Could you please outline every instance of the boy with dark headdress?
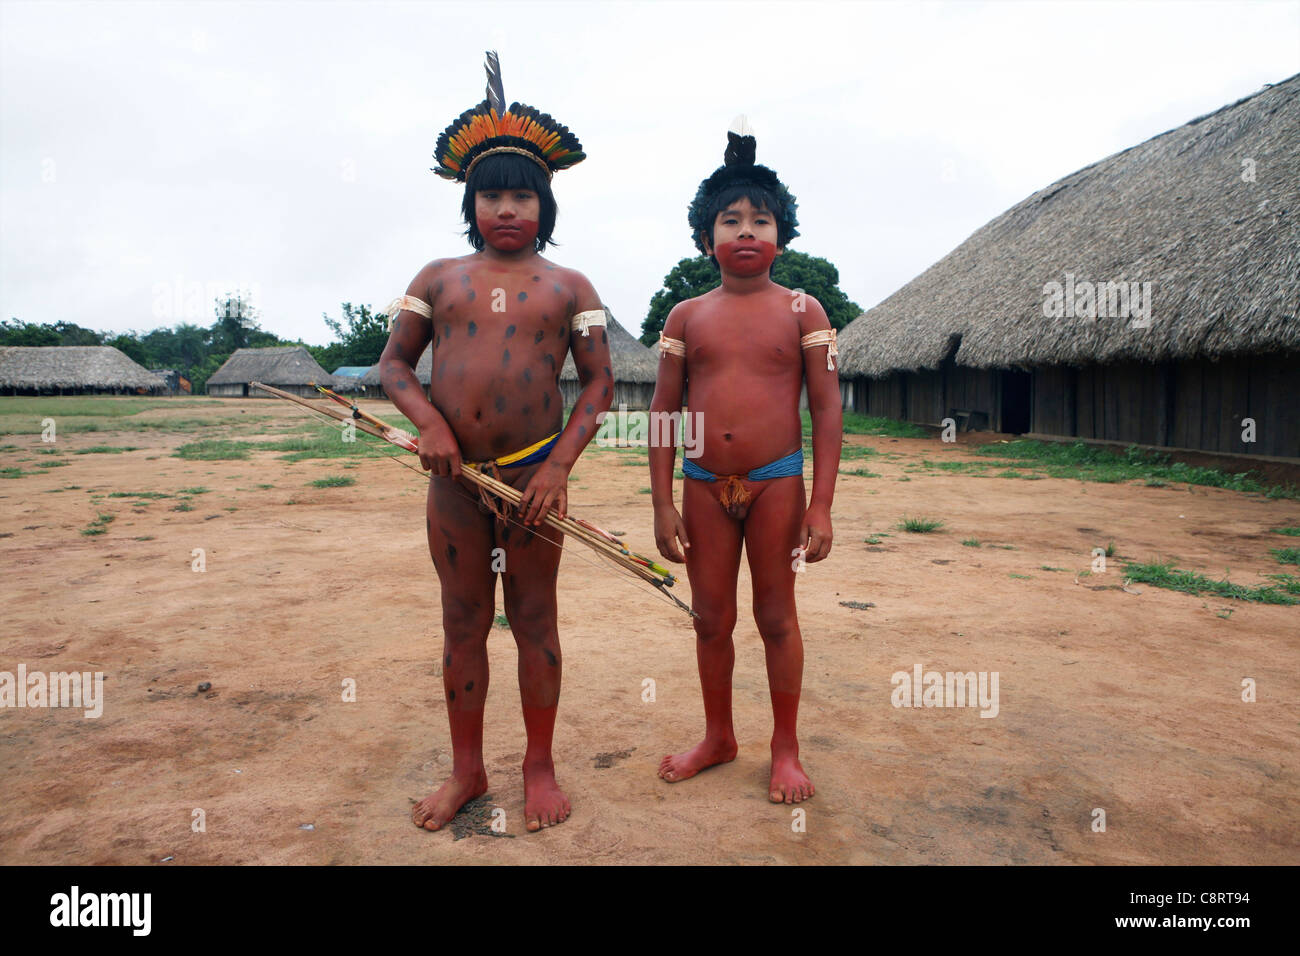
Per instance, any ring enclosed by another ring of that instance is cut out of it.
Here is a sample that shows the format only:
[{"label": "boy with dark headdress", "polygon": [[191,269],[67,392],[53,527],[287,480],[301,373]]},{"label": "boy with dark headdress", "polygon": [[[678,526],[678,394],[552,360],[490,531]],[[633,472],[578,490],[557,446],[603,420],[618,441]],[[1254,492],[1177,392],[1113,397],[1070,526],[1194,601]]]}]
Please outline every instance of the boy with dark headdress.
[{"label": "boy with dark headdress", "polygon": [[[457,118],[437,140],[437,175],[466,185],[462,209],[474,254],[429,262],[390,308],[391,334],[380,360],[382,384],[398,409],[419,429],[420,462],[432,472],[427,502],[428,543],[441,588],[444,682],[453,751],[452,777],[411,811],[415,825],[436,831],[488,787],[482,753],[484,703],[488,686],[487,638],[494,621],[497,572],[502,574],[505,611],[519,651],[518,675],[528,744],[523,763],[526,827],[532,831],[564,821],[571,804],[556,782],[551,747],[561,679],[555,588],[563,536],[541,523],[549,508],[566,514],[568,472],[597,429],[596,417],[609,408],[613,385],[602,303],[586,277],[542,258],[555,224],[556,206],[549,184],[553,174],[586,158],[576,137],[548,115],[515,102],[505,109],[497,57],[488,53],[488,99]],[[514,515],[460,477],[462,462],[474,463],[523,493]],[[582,389],[566,425],[558,376],[571,349]],[[433,342],[431,388],[425,396],[413,370],[429,342]]]},{"label": "boy with dark headdress", "polygon": [[[702,183],[687,215],[696,246],[721,269],[721,287],[677,305],[668,316],[659,343],[661,358],[651,414],[680,412],[684,387],[689,379],[689,404],[703,427],[703,450],[698,458],[683,458],[684,485],[681,514],[673,502],[674,447],[652,447],[649,452],[657,545],[667,559],[686,563],[691,586],[706,726],[704,740],[690,750],[663,758],[658,776],[676,783],[737,756],[731,702],[737,576],[743,543],[752,576],[754,615],[764,646],[774,720],[769,799],[792,804],[813,796],[814,788],[800,763],[796,727],[803,663],[802,639],[796,614],[794,583],[804,564],[825,559],[832,542],[830,511],[840,452],[842,420],[834,331],[821,305],[809,295],[774,284],[769,273],[774,259],[796,235],[796,201],[773,171],[755,163],[756,142],[742,116],[729,138],[724,164]],[[814,476],[811,502],[805,505],[800,395],[805,383],[813,425]]]}]

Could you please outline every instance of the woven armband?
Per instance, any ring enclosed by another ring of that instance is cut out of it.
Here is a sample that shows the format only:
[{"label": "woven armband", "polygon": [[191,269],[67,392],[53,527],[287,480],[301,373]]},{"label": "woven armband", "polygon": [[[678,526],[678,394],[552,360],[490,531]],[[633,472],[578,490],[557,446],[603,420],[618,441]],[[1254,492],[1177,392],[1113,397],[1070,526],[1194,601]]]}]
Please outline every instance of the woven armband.
[{"label": "woven armband", "polygon": [[602,308],[598,310],[590,310],[578,313],[571,318],[571,331],[579,331],[583,337],[589,336],[589,326],[599,326],[604,327],[606,323],[605,312]]},{"label": "woven armband", "polygon": [[677,355],[684,358],[686,354],[685,341],[667,337],[661,332],[658,344],[658,347],[661,357],[667,355]]},{"label": "woven armband", "polygon": [[834,370],[836,366],[832,359],[838,355],[836,341],[836,329],[814,331],[800,338],[801,350],[822,345],[828,345],[827,362],[827,370]]},{"label": "woven armband", "polygon": [[428,319],[433,319],[433,312],[425,301],[409,295],[403,295],[392,300],[385,313],[388,319],[389,328],[391,328],[392,321],[399,312],[405,310],[414,312]]}]

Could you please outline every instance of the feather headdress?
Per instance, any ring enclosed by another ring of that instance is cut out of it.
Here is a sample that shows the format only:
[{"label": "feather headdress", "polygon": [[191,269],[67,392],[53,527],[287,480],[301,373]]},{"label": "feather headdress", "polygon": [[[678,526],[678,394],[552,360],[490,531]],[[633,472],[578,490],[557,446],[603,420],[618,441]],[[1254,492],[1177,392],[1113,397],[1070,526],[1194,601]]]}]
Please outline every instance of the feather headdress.
[{"label": "feather headdress", "polygon": [[728,142],[724,155],[724,164],[702,182],[688,210],[688,220],[696,246],[702,254],[707,255],[701,235],[712,236],[713,223],[710,208],[714,201],[723,191],[736,186],[755,186],[768,193],[780,208],[772,210],[778,221],[779,244],[783,247],[792,239],[798,236],[795,198],[772,169],[756,164],[756,139],[746,117],[742,115],[735,119],[728,133]]},{"label": "feather headdress", "polygon": [[585,158],[580,142],[568,129],[550,116],[531,107],[516,102],[503,112],[505,102],[498,55],[490,50],[485,64],[488,80],[485,100],[472,109],[466,111],[450,124],[437,141],[435,156],[438,165],[433,170],[439,176],[452,181],[465,182],[476,163],[485,156],[505,152],[527,156],[543,168],[549,180],[555,171],[573,166]]}]

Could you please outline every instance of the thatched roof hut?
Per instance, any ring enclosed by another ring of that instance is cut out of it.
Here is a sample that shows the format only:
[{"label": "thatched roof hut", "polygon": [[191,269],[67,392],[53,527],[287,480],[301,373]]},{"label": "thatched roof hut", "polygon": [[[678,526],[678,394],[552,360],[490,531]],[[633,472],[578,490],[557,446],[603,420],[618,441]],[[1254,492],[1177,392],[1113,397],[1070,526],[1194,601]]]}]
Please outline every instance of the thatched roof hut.
[{"label": "thatched roof hut", "polygon": [[[629,408],[648,408],[653,392],[657,371],[657,359],[654,352],[642,344],[617,322],[606,306],[607,334],[615,383],[614,408],[623,403]],[[573,404],[580,389],[572,356],[568,354],[561,372],[560,387],[566,404]],[[432,370],[432,347],[425,350],[417,364],[415,371],[418,381],[427,388],[431,382]],[[382,394],[379,365],[375,365],[360,379],[368,394]],[[600,335],[598,329],[591,333]]]},{"label": "thatched roof hut", "polygon": [[[1300,358],[1300,74],[1067,176],[1024,200],[980,229],[951,253],[844,329],[838,341],[848,406],[930,423],[980,404],[995,428],[1006,413],[1025,427],[1010,430],[1254,454],[1300,455],[1300,422],[1285,420],[1284,404],[1296,409],[1296,363]],[[1247,448],[1237,436],[1243,416],[1269,421],[1270,438]],[[1024,402],[1023,415],[1007,403]]]},{"label": "thatched roof hut", "polygon": [[0,347],[0,391],[9,394],[67,394],[100,393],[159,394],[168,392],[167,384],[158,376],[145,369],[116,348],[105,346],[67,346],[63,347]]},{"label": "thatched roof hut", "polygon": [[269,397],[267,393],[254,389],[250,392],[249,383],[256,381],[305,397],[312,397],[317,394],[311,384],[315,383],[332,388],[335,383],[333,377],[321,367],[303,346],[283,346],[267,348],[244,348],[236,350],[224,364],[207,380],[206,391],[209,396],[232,397]]}]

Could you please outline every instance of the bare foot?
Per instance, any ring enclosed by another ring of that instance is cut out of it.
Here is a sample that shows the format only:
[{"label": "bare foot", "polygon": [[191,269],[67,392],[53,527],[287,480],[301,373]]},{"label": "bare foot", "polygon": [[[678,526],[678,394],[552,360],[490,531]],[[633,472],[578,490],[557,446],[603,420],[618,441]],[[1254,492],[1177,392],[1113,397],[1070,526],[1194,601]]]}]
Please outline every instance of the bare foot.
[{"label": "bare foot", "polygon": [[412,819],[416,826],[436,832],[453,818],[463,805],[486,792],[488,785],[485,771],[480,768],[477,773],[459,777],[453,774],[441,787],[412,808]]},{"label": "bare foot", "polygon": [[815,792],[815,788],[803,769],[795,751],[773,752],[769,799],[775,803],[798,803],[813,796]]},{"label": "bare foot", "polygon": [[712,740],[707,738],[690,750],[679,754],[664,756],[657,776],[669,782],[679,782],[690,778],[709,767],[734,760],[738,750],[734,737],[730,736],[721,740]]},{"label": "bare foot", "polygon": [[528,831],[535,831],[564,822],[570,814],[571,808],[568,799],[556,782],[553,763],[524,764],[523,770],[525,793],[525,823]]}]

